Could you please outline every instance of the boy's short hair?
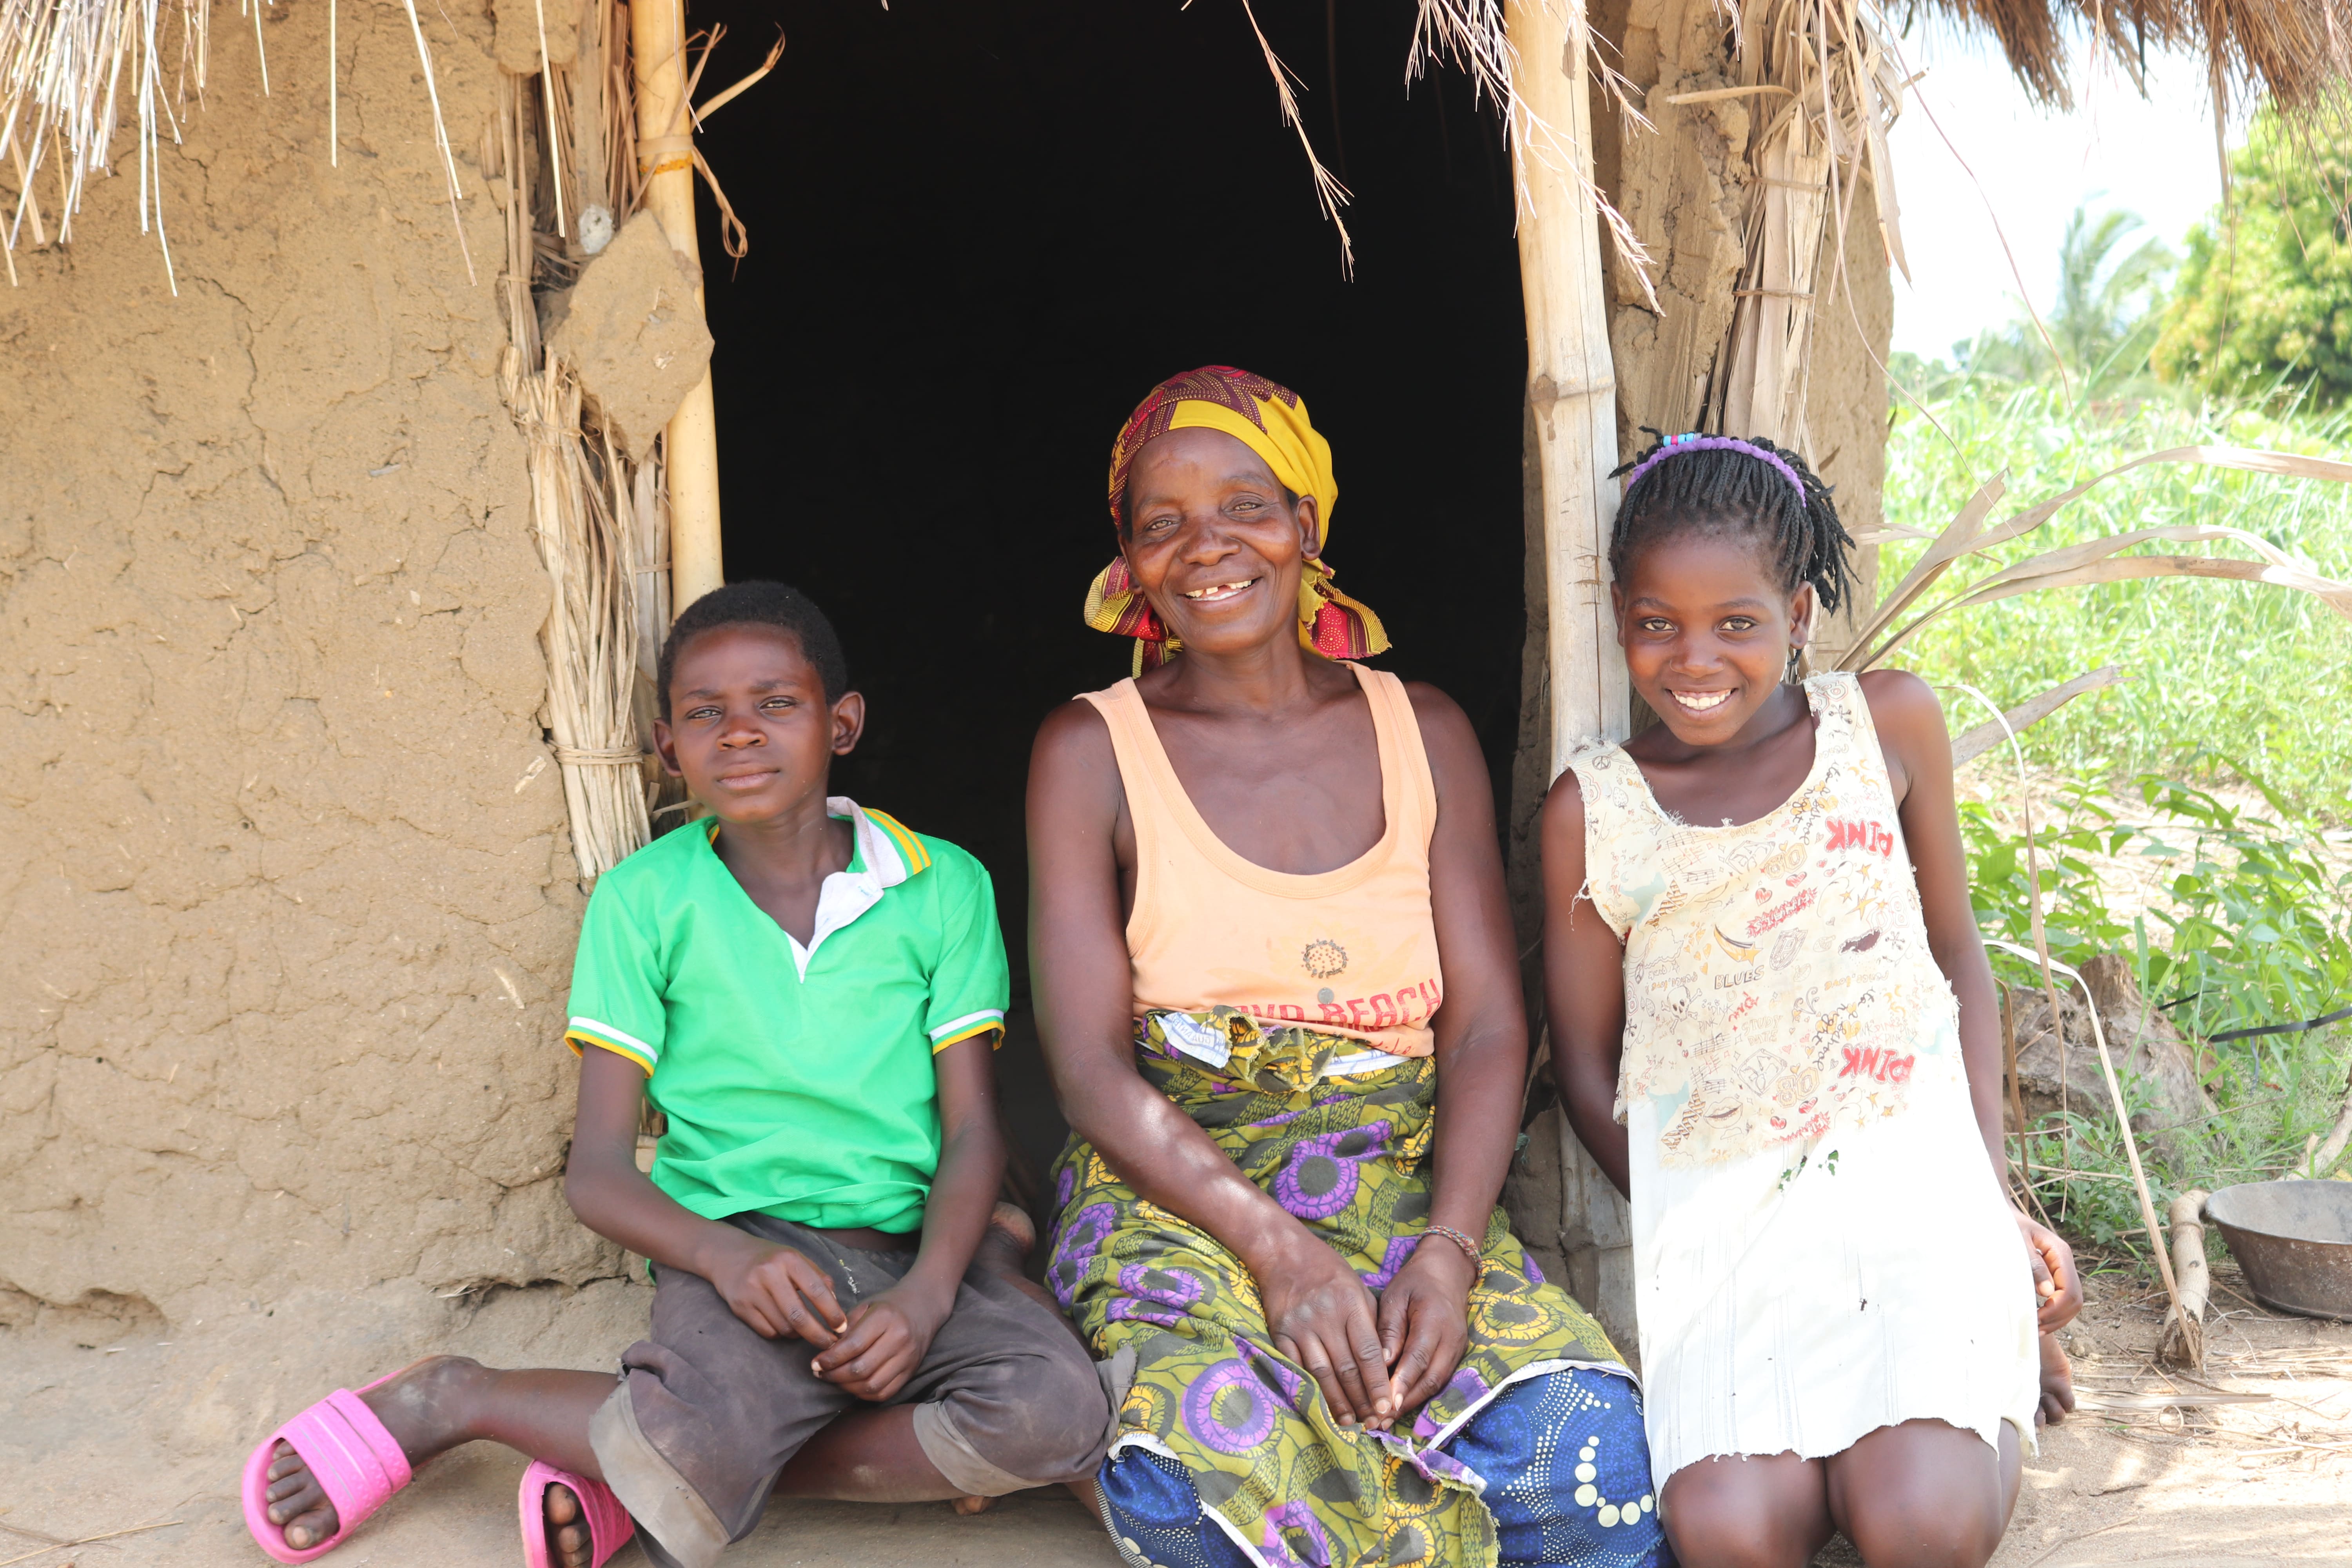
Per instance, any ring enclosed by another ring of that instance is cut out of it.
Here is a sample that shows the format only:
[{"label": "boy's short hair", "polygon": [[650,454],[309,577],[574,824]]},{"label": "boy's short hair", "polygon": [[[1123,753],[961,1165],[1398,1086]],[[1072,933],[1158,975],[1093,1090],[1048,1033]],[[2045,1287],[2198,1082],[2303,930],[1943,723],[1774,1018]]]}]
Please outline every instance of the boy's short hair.
[{"label": "boy's short hair", "polygon": [[661,649],[656,671],[658,712],[665,722],[670,719],[670,689],[677,656],[688,640],[704,632],[726,626],[768,626],[790,634],[819,675],[828,704],[851,689],[845,656],[832,623],[814,602],[795,588],[778,582],[755,580],[728,584],[698,598],[676,619]]}]

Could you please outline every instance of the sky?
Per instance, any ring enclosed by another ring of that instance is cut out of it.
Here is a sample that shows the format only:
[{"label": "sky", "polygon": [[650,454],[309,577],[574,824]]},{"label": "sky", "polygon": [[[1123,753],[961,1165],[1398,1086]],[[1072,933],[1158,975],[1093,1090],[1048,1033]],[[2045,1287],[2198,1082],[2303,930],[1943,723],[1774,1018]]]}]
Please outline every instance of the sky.
[{"label": "sky", "polygon": [[[1912,71],[1925,70],[1888,141],[1911,279],[1896,274],[1894,347],[1929,357],[1948,357],[1953,343],[2015,318],[2019,274],[2036,306],[2046,310],[2054,294],[2060,246],[2068,219],[2078,205],[2132,211],[2178,252],[2187,232],[2221,197],[2211,107],[2201,65],[2185,57],[2149,57],[2146,100],[2108,56],[2084,69],[2078,50],[2074,110],[2063,114],[2034,108],[1991,38],[1916,32],[1903,43]],[[2233,110],[2232,145],[2243,140],[2242,117]]]}]

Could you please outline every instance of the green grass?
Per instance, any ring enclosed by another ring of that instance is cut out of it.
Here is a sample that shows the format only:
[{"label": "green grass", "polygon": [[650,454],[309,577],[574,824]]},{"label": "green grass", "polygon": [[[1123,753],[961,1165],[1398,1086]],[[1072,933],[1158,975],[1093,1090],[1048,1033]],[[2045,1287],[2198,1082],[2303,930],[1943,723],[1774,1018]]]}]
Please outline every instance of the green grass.
[{"label": "green grass", "polygon": [[[2204,783],[2230,778],[2232,763],[2274,788],[2296,814],[2336,823],[2352,819],[2352,726],[2340,709],[2344,678],[2352,668],[2352,624],[2311,595],[2267,585],[2179,578],[2050,591],[1955,613],[1921,633],[1893,661],[1936,681],[1974,684],[2005,707],[2107,662],[2122,665],[2132,679],[2075,702],[2024,737],[2029,758],[2075,775],[2123,781],[2148,772]],[[2006,469],[2009,488],[1994,521],[2137,456],[2191,444],[2234,445],[2341,458],[2352,447],[2352,414],[2279,414],[2221,405],[2186,407],[2151,401],[2123,408],[2072,405],[2055,387],[1955,377],[1929,395],[1928,407],[1949,438],[1909,405],[1899,407],[1889,439],[1886,509],[1889,521],[1933,532],[1941,529],[1980,482]],[[2072,503],[2042,529],[1994,553],[2001,565],[2060,545],[2153,525],[2234,526],[2261,536],[2324,577],[2352,579],[2352,486],[2163,464],[2125,474]],[[1904,540],[1884,549],[1880,582],[1891,587],[1925,547]],[[1969,557],[1932,591],[1922,608],[1991,567]],[[2156,546],[2162,551],[2244,553],[2225,543]],[[1956,729],[1978,722],[1984,715],[1955,709]]]}]

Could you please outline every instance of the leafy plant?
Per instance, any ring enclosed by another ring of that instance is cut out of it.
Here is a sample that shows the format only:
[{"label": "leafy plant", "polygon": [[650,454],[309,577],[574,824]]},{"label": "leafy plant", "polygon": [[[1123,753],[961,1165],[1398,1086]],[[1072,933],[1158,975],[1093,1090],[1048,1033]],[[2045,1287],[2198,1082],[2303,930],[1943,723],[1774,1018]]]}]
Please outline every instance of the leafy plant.
[{"label": "leafy plant", "polygon": [[[2352,1027],[2214,1040],[2235,1030],[2309,1019],[2352,1001],[2352,873],[2334,871],[2314,835],[2283,822],[2252,816],[2209,793],[2162,776],[2142,775],[2131,790],[2158,819],[2130,823],[2094,784],[2079,782],[2056,792],[2037,813],[2036,840],[2046,934],[2053,959],[2077,966],[2098,952],[2132,954],[2143,994],[2166,1010],[2197,1048],[2200,1072],[2218,1107],[2189,1140],[2140,1142],[2152,1184],[2164,1193],[2273,1176],[2296,1165],[2310,1137],[2326,1130],[2344,1099]],[[2074,1233],[2104,1247],[2146,1248],[2119,1133],[2111,1120],[2078,1110],[2045,1118],[2025,1140],[2042,1200]],[[1987,937],[2031,945],[2030,883],[2023,835],[2006,832],[1988,807],[1969,802],[1960,809],[1978,920]],[[2092,858],[2151,858],[2166,868],[2163,900],[2128,916],[2112,907]],[[1995,968],[2012,985],[2039,986],[2037,967],[1996,951]],[[2126,1073],[2123,1087],[2135,1117],[2149,1110],[2153,1098]]]},{"label": "leafy plant", "polygon": [[2175,908],[2156,915],[2168,928],[2161,943],[2152,942],[2143,921],[2137,933],[2144,990],[2169,999],[2187,1031],[2204,1036],[2318,1016],[2352,999],[2352,873],[2333,873],[2305,837],[2273,822],[2248,817],[2210,794],[2174,781],[2147,776],[2138,781],[2141,796],[2152,807],[2198,825],[2194,846],[2168,884]]},{"label": "leafy plant", "polygon": [[2246,146],[2233,155],[2231,199],[2191,231],[2188,254],[2152,359],[2158,375],[2192,384],[2210,394],[2259,396],[2298,387],[2317,403],[2339,403],[2352,393],[2352,134],[2339,122],[2291,131],[2267,108],[2253,120]]}]

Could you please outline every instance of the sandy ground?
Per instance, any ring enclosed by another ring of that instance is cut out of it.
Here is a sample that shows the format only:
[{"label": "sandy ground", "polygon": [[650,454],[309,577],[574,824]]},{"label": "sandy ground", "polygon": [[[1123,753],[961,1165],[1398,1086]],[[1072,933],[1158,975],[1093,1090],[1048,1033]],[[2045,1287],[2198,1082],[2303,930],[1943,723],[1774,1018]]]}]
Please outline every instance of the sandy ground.
[{"label": "sandy ground", "polygon": [[[443,1301],[393,1285],[360,1295],[318,1293],[165,1331],[152,1321],[55,1312],[0,1334],[0,1563],[36,1568],[250,1568],[266,1561],[244,1535],[233,1494],[242,1455],[272,1424],[331,1387],[358,1385],[432,1348],[457,1350],[505,1364],[608,1365],[645,1320],[646,1289],[608,1280],[578,1291],[512,1290]],[[2235,1293],[2236,1273],[2223,1267],[2205,1376],[2161,1376],[2149,1363],[2159,1314],[2111,1275],[2093,1280],[2091,1306],[2072,1333],[2087,1408],[2044,1436],[1996,1568],[2075,1568],[2135,1563],[2221,1568],[2284,1563],[2352,1564],[2352,1326],[2273,1317]],[[979,1519],[956,1519],[943,1504],[900,1508],[780,1504],[728,1562],[748,1568],[1111,1568],[1117,1562],[1086,1509],[1043,1492],[1007,1500]],[[445,1456],[333,1557],[340,1566],[519,1563],[514,1498],[523,1460],[488,1444]],[[1849,1567],[1859,1560],[1836,1543],[1821,1561]],[[2166,1405],[2178,1398],[2244,1398],[2244,1404]],[[84,1538],[164,1522],[163,1527],[84,1544]],[[614,1568],[637,1568],[645,1560],[632,1546]]]}]

